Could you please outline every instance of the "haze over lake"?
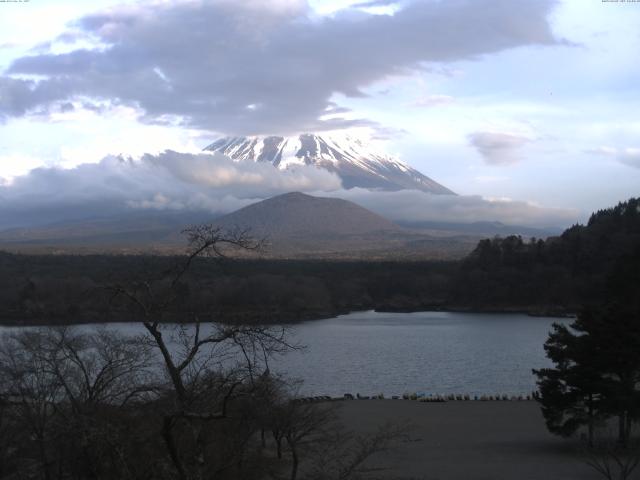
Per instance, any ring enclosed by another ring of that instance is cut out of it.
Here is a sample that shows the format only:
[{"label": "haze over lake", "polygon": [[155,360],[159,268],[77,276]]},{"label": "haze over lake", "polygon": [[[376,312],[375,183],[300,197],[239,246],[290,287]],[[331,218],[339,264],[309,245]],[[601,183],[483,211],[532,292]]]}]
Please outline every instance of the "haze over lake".
[{"label": "haze over lake", "polygon": [[[442,312],[382,313],[368,311],[348,314],[329,319],[304,322],[294,326],[292,330],[292,342],[305,346],[304,350],[286,354],[271,361],[271,370],[304,381],[299,394],[341,396],[345,393],[368,395],[400,395],[406,392],[423,392],[427,394],[467,393],[471,395],[494,394],[526,395],[536,388],[531,369],[551,365],[544,354],[543,345],[553,322],[570,322],[565,319],[529,316],[522,314],[491,314]],[[132,335],[145,332],[142,325],[134,323],[108,325]],[[4,327],[0,331],[12,331],[14,327]],[[89,324],[77,328],[92,329]]]}]

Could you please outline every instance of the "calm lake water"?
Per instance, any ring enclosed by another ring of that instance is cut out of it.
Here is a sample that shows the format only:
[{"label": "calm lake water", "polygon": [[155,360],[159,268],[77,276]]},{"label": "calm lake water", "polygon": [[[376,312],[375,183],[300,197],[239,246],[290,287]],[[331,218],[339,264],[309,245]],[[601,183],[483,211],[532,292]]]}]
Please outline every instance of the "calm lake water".
[{"label": "calm lake water", "polygon": [[[489,314],[437,312],[393,313],[359,312],[324,320],[304,322],[293,327],[294,340],[306,346],[305,351],[294,352],[278,358],[271,365],[271,370],[304,380],[300,394],[341,396],[345,393],[399,395],[405,392],[423,392],[427,394],[466,393],[471,395],[494,394],[516,395],[530,393],[536,386],[531,370],[549,365],[544,353],[543,345],[553,322],[570,322],[565,319],[532,317],[518,314]],[[110,327],[132,334],[144,332],[140,324],[117,324]],[[0,331],[16,330],[1,327]]]},{"label": "calm lake water", "polygon": [[308,348],[303,352],[290,354],[279,361],[274,369],[305,380],[302,391],[309,394],[341,395],[347,392],[368,395],[383,393],[388,396],[405,392],[487,394],[527,394],[535,388],[535,381],[530,369],[551,365],[542,347],[553,322],[571,323],[566,319],[532,317],[519,314],[489,314],[437,312],[397,313],[360,312],[325,320],[301,323],[295,330],[295,337]]}]

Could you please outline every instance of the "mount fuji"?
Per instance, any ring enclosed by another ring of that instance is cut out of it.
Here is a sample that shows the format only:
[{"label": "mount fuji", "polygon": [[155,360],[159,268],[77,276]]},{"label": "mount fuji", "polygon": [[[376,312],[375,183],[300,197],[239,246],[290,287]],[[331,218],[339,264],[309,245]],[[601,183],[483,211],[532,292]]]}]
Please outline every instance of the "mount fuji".
[{"label": "mount fuji", "polygon": [[443,194],[456,195],[452,191],[411,167],[397,158],[379,151],[360,140],[346,135],[339,136],[329,135],[303,134],[292,137],[270,136],[248,137],[223,137],[210,145],[204,150],[223,154],[235,161],[269,162],[279,169],[287,169],[302,165],[312,165],[337,174],[342,181],[343,186],[347,189],[357,187],[378,190],[394,191],[408,189],[418,190],[434,194]]}]

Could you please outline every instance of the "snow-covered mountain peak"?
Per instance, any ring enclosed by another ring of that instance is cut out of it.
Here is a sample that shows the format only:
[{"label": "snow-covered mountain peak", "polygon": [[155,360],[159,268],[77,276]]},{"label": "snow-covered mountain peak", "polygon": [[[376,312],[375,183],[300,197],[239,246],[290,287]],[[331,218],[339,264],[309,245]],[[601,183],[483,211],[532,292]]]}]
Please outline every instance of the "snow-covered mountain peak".
[{"label": "snow-covered mountain peak", "polygon": [[438,194],[452,194],[453,192],[427,177],[395,157],[388,155],[361,139],[345,134],[328,134],[318,135],[309,133],[291,137],[269,136],[247,137],[222,137],[204,150],[221,153],[236,161],[245,161],[268,162],[280,169],[294,168],[299,165],[313,165],[335,173],[341,178],[345,188],[359,187],[363,188],[387,190],[415,189]]}]

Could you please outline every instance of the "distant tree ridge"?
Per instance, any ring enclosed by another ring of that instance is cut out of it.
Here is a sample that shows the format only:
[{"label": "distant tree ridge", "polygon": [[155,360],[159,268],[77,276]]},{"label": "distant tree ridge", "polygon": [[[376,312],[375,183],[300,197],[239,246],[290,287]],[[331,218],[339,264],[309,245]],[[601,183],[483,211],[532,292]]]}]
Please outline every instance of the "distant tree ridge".
[{"label": "distant tree ridge", "polygon": [[542,240],[533,238],[525,242],[519,235],[482,240],[471,254],[463,261],[454,285],[454,300],[465,305],[492,306],[497,307],[507,305],[556,306],[575,311],[585,302],[601,303],[606,287],[606,281],[620,258],[633,254],[640,249],[640,199],[634,198],[593,214],[586,225],[574,225],[559,236]]}]

